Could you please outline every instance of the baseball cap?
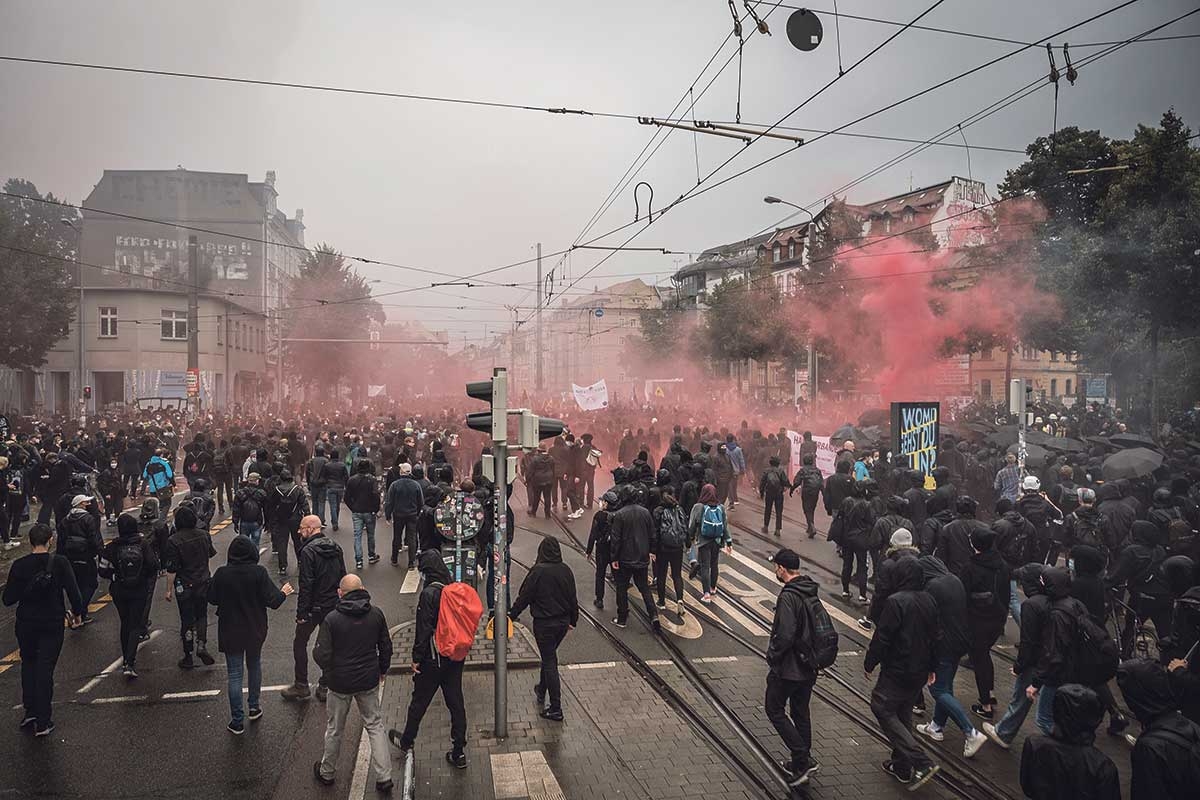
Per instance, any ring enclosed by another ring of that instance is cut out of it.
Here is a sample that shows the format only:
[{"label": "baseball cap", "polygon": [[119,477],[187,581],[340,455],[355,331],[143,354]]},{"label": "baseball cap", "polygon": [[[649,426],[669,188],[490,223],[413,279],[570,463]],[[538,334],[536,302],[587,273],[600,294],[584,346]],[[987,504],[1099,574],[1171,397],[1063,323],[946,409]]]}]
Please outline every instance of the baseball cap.
[{"label": "baseball cap", "polygon": [[890,537],[890,545],[894,547],[911,547],[913,543],[912,533],[907,529],[902,527],[895,530]]},{"label": "baseball cap", "polygon": [[73,497],[71,503],[72,506],[79,506],[87,503],[91,501],[92,497],[84,494],[80,494]]},{"label": "baseball cap", "polygon": [[1030,475],[1024,478],[1021,485],[1023,491],[1040,491],[1041,487],[1040,480],[1035,476]]},{"label": "baseball cap", "polygon": [[800,556],[793,550],[786,548],[782,548],[769,561],[791,571],[797,571],[800,567]]},{"label": "baseball cap", "polygon": [[1097,497],[1096,493],[1093,489],[1085,487],[1080,487],[1077,491],[1077,495],[1079,502],[1089,504],[1095,504]]}]

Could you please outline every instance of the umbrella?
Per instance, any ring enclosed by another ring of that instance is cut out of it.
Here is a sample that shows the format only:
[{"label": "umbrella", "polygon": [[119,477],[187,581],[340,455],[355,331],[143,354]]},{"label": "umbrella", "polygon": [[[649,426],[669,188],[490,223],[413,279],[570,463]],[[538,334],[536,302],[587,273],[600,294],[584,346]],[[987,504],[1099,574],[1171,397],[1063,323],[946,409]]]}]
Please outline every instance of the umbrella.
[{"label": "umbrella", "polygon": [[1108,438],[1099,436],[1090,436],[1085,437],[1085,441],[1094,444],[1104,447],[1108,449],[1112,449],[1115,447],[1111,441]]},{"label": "umbrella", "polygon": [[1163,457],[1161,453],[1144,448],[1130,448],[1116,453],[1110,456],[1103,462],[1102,471],[1105,480],[1109,481],[1124,478],[1131,479],[1151,475],[1163,462]]},{"label": "umbrella", "polygon": [[829,437],[834,440],[853,440],[857,444],[860,439],[867,438],[863,432],[851,424],[847,423],[839,428]]},{"label": "umbrella", "polygon": [[995,429],[995,432],[990,434],[985,438],[987,442],[994,445],[1004,447],[1017,442],[1018,436],[1018,427],[1014,425],[1005,425]]},{"label": "umbrella", "polygon": [[976,433],[989,434],[996,431],[997,427],[995,425],[985,422],[974,421],[963,424],[966,429]]},{"label": "umbrella", "polygon": [[861,414],[857,423],[862,427],[879,426],[889,424],[891,418],[889,409],[869,409]]},{"label": "umbrella", "polygon": [[[1040,446],[1031,444],[1026,446],[1026,466],[1044,466],[1049,458],[1049,452],[1044,448]],[[1007,452],[1016,455],[1018,452],[1018,445],[1015,443],[1008,448]]]},{"label": "umbrella", "polygon": [[1048,437],[1046,441],[1041,445],[1048,449],[1060,452],[1086,452],[1088,449],[1084,443],[1076,439],[1053,437]]},{"label": "umbrella", "polygon": [[1184,444],[1189,448],[1198,452],[1200,452],[1200,441],[1193,440],[1189,440]]},{"label": "umbrella", "polygon": [[1109,437],[1109,441],[1118,447],[1137,448],[1141,447],[1150,448],[1158,447],[1152,438],[1142,435],[1127,433],[1118,433]]}]

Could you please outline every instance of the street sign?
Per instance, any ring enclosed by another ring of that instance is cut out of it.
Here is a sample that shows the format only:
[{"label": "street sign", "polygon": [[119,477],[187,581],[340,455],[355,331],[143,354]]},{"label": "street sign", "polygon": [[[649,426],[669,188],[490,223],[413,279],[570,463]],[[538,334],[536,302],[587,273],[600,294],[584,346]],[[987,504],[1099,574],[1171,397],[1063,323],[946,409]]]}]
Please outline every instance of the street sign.
[{"label": "street sign", "polygon": [[199,397],[200,391],[200,382],[199,369],[189,368],[187,371],[185,381],[187,398],[194,398]]},{"label": "street sign", "polygon": [[603,308],[595,308],[594,311],[594,315],[598,318],[603,317],[605,312]]}]

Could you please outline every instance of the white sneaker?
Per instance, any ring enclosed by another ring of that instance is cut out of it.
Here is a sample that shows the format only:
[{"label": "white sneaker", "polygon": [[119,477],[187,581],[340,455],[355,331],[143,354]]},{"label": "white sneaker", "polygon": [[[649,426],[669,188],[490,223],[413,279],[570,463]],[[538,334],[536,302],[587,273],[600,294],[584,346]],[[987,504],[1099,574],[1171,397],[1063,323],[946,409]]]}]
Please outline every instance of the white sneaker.
[{"label": "white sneaker", "polygon": [[936,742],[941,742],[945,739],[943,730],[936,728],[932,722],[930,723],[924,723],[916,725],[916,731]]},{"label": "white sneaker", "polygon": [[986,735],[976,730],[972,735],[966,737],[964,743],[963,752],[964,758],[970,758],[974,756],[988,739]]},{"label": "white sneaker", "polygon": [[999,735],[994,724],[985,721],[982,725],[982,731],[989,739],[1002,748],[1006,750],[1010,749],[1010,744],[1004,741]]},{"label": "white sneaker", "polygon": [[712,601],[712,595],[708,593],[704,593],[700,599],[700,602],[707,604],[710,604]]}]

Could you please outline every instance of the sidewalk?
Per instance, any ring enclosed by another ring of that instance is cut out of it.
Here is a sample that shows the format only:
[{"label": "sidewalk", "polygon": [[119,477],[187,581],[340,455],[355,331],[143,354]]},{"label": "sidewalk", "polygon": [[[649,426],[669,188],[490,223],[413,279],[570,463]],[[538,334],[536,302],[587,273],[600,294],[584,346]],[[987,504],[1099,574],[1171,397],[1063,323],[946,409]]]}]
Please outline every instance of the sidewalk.
[{"label": "sidewalk", "polygon": [[[528,629],[520,623],[514,623],[513,635],[509,640],[506,660],[510,670],[541,666],[534,638]],[[409,674],[412,669],[411,654],[415,636],[415,622],[410,620],[392,629],[393,659],[389,674]],[[481,618],[476,634],[475,640],[466,662],[465,670],[492,669],[494,662],[493,642],[488,640],[485,635],[488,618],[486,614]]]}]

